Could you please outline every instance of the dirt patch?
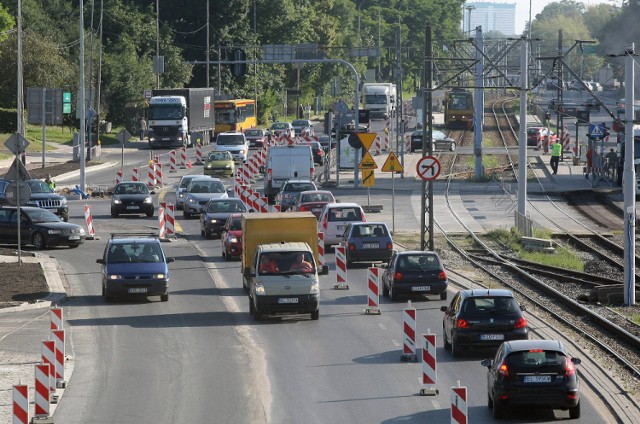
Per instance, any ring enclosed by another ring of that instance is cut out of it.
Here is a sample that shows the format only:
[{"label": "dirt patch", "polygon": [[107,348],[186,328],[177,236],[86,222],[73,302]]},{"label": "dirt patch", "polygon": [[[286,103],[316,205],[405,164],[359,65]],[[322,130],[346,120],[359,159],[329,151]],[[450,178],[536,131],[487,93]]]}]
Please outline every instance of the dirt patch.
[{"label": "dirt patch", "polygon": [[[80,170],[80,162],[68,161],[69,162],[55,163],[42,168],[40,163],[27,163],[26,168],[32,178],[39,179],[44,179],[47,175],[51,175],[55,181],[55,176],[61,175],[70,172]],[[86,163],[86,167],[96,166],[102,164],[102,162],[92,161]],[[8,166],[7,168],[0,168],[0,175],[5,175],[9,170]]]},{"label": "dirt patch", "polygon": [[[28,263],[24,262],[20,264],[16,262],[8,263],[1,262],[0,265],[0,308],[13,306],[26,302],[32,303],[47,296],[49,292],[48,286],[42,269],[39,263]],[[17,257],[17,250],[6,248],[0,248],[0,255],[7,256]],[[23,257],[32,256],[30,252],[22,252]]]}]

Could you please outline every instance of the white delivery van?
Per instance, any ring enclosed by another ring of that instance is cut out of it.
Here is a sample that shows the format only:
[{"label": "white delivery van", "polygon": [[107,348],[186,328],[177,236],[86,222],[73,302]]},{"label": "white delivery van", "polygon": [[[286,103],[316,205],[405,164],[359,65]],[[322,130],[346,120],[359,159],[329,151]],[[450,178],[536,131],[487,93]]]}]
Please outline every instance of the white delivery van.
[{"label": "white delivery van", "polygon": [[264,194],[268,199],[268,203],[273,204],[277,193],[287,180],[292,179],[313,180],[314,170],[314,161],[310,145],[294,145],[290,146],[270,146],[264,170]]}]

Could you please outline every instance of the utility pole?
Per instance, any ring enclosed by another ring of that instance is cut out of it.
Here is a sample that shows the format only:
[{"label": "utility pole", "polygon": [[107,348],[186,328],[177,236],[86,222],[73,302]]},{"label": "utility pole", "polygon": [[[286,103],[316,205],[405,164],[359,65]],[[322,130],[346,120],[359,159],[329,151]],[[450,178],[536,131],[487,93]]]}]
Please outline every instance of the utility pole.
[{"label": "utility pole", "polygon": [[80,108],[80,131],[78,145],[80,156],[80,174],[81,180],[80,187],[82,192],[86,192],[86,179],[85,170],[86,166],[85,159],[85,145],[86,137],[85,128],[86,116],[85,111],[86,107],[85,92],[84,65],[85,56],[84,51],[84,17],[83,12],[84,4],[84,0],[80,0],[79,8],[80,10],[80,28],[79,32],[80,48],[79,70]]},{"label": "utility pole", "polygon": [[210,58],[210,5],[209,0],[207,0],[206,7],[207,12],[206,21],[206,39],[207,37],[206,46],[206,58],[207,62],[206,67],[206,87],[209,88],[210,86],[210,66],[209,62]]},{"label": "utility pole", "polygon": [[635,229],[636,217],[635,213],[636,203],[635,198],[636,176],[634,164],[634,135],[633,131],[635,88],[634,68],[635,44],[631,44],[624,52],[625,56],[625,152],[623,176],[624,211],[625,215],[624,233],[625,231],[624,244],[625,249],[624,258],[624,305],[629,306],[635,305],[635,271],[636,267],[635,258]]},{"label": "utility pole", "polygon": [[[522,38],[522,45],[520,71],[520,122],[526,122],[527,114],[527,101],[528,79],[528,49],[529,41],[524,35]],[[518,166],[518,211],[522,216],[526,216],[527,188],[527,166]],[[519,143],[519,164],[528,164],[527,155],[527,142]],[[519,134],[518,136],[519,140],[527,140],[526,125],[520,125]]]},{"label": "utility pole", "polygon": [[479,181],[484,174],[484,170],[482,160],[482,136],[483,124],[484,102],[484,80],[483,76],[484,70],[484,45],[482,27],[478,26],[476,29],[476,54],[475,77],[474,106],[474,145],[475,167],[475,178]]}]

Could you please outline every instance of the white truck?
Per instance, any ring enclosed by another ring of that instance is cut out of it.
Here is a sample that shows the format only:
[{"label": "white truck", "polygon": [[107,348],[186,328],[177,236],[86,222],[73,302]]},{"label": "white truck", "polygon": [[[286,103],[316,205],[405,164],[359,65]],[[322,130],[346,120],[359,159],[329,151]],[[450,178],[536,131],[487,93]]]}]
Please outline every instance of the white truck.
[{"label": "white truck", "polygon": [[396,107],[396,99],[397,95],[395,83],[365,83],[363,86],[363,108],[370,110],[370,119],[386,119],[395,115]]},{"label": "white truck", "polygon": [[289,145],[287,146],[273,146],[269,148],[268,154],[264,170],[264,194],[268,199],[269,204],[273,204],[277,193],[287,180],[292,179],[313,180],[314,172],[314,162],[310,145]]}]

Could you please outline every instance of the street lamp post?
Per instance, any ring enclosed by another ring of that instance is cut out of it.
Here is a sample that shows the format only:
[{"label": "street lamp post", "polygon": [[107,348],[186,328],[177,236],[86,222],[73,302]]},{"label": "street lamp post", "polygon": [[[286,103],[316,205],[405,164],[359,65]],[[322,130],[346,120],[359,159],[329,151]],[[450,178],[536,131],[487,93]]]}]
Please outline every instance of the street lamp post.
[{"label": "street lamp post", "polygon": [[468,23],[467,27],[467,31],[470,35],[471,29],[471,10],[474,10],[476,6],[472,5],[467,5],[463,7],[467,10],[467,17]]}]

